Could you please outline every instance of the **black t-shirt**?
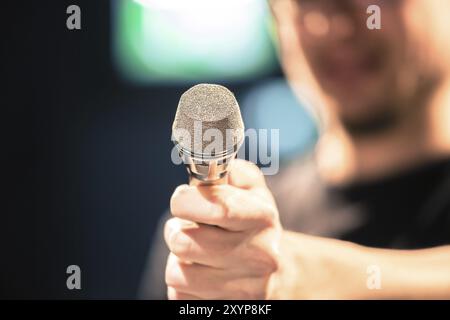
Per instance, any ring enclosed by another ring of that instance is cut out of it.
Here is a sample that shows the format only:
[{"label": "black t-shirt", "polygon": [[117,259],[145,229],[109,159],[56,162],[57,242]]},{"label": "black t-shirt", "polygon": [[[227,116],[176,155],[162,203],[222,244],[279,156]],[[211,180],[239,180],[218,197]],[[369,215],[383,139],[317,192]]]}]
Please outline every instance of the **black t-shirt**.
[{"label": "black t-shirt", "polygon": [[[283,186],[283,177],[276,177],[277,181],[273,185],[282,221],[287,229],[338,238],[374,247],[414,249],[446,244],[450,244],[450,159],[442,159],[406,170],[384,178],[362,183],[355,183],[344,186],[332,187],[323,184],[318,177],[313,164],[301,164],[293,169],[297,174],[298,180],[293,179],[290,186]],[[291,177],[294,172],[287,172]]]},{"label": "black t-shirt", "polygon": [[341,188],[329,188],[330,198],[337,198],[344,202],[351,203],[359,203],[363,212],[367,217],[366,221],[358,227],[343,234],[341,238],[369,246],[384,247],[419,248],[441,245],[450,243],[450,159],[425,165],[410,171],[402,173],[392,177],[371,183],[359,184]]}]

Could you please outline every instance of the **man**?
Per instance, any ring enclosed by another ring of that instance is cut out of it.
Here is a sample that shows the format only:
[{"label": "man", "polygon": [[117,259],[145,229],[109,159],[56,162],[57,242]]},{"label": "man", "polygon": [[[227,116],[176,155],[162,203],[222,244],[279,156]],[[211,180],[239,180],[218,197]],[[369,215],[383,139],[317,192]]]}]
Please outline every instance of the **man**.
[{"label": "man", "polygon": [[[170,252],[167,262],[165,280],[169,299],[217,299],[390,298],[450,298],[450,117],[450,29],[447,22],[450,2],[446,0],[391,0],[387,1],[343,0],[273,0],[272,5],[277,23],[284,69],[293,86],[314,86],[326,108],[325,131],[311,159],[292,165],[273,180],[269,189],[260,171],[248,162],[236,160],[231,170],[228,185],[201,187],[182,185],[172,195],[170,207],[173,217],[165,223],[164,237]],[[368,30],[366,8],[372,4],[380,5],[382,17],[382,30]],[[144,287],[151,288],[153,284],[147,280]]]}]

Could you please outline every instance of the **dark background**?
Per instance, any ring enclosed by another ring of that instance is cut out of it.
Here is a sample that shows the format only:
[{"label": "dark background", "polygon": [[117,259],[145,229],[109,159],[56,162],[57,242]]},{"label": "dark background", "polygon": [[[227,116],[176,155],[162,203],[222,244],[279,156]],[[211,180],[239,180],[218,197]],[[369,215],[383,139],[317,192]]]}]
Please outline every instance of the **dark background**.
[{"label": "dark background", "polygon": [[[162,86],[132,86],[121,80],[113,68],[111,60],[110,5],[108,0],[45,1],[9,1],[2,4],[1,32],[2,50],[2,80],[1,109],[7,111],[2,118],[3,171],[2,178],[4,187],[1,213],[0,297],[5,298],[135,298],[144,265],[158,218],[167,207],[170,195],[176,185],[185,182],[187,178],[184,168],[173,165],[170,159],[170,129],[179,96],[193,84]],[[82,31],[69,31],[66,27],[66,8],[72,4],[80,5],[82,12]],[[79,265],[82,273],[82,290],[69,291],[66,287],[66,267],[72,264]],[[224,83],[238,96],[259,80],[236,83]],[[272,76],[281,75],[278,69]]]}]

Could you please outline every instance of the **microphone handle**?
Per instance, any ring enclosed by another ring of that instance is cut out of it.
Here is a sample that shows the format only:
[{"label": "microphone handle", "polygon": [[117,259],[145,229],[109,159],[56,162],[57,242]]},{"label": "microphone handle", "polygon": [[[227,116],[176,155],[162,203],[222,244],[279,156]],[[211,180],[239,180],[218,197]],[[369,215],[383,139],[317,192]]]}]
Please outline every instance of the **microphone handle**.
[{"label": "microphone handle", "polygon": [[[227,168],[220,164],[219,165],[216,159],[212,161],[208,162],[207,172],[202,175],[195,175],[192,171],[188,170],[191,174],[190,175],[189,184],[195,186],[202,186],[226,184],[228,183],[228,173]],[[203,179],[199,179],[198,177],[203,177]],[[234,159],[232,158],[229,160],[231,161]]]}]

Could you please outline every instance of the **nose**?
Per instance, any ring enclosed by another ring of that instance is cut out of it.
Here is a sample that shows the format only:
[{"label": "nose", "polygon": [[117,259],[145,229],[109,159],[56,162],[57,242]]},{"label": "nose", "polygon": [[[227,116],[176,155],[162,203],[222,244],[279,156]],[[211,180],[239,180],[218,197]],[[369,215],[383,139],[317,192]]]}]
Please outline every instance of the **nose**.
[{"label": "nose", "polygon": [[345,13],[336,13],[329,16],[330,35],[337,40],[344,40],[352,38],[355,34],[356,24],[357,23],[353,17]]}]

